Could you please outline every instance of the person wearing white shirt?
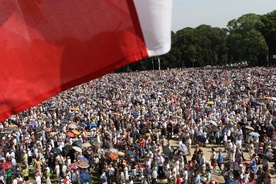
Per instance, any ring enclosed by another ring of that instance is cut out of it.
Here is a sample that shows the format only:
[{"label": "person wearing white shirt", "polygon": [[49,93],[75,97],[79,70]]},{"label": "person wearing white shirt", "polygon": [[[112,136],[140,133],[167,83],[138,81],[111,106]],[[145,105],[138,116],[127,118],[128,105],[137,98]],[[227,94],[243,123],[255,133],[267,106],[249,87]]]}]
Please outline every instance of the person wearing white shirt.
[{"label": "person wearing white shirt", "polygon": [[183,180],[182,184],[188,184],[188,173],[187,169],[188,169],[186,166],[183,172]]},{"label": "person wearing white shirt", "polygon": [[233,162],[235,161],[236,149],[237,148],[234,142],[232,143],[232,147],[230,151],[230,161]]},{"label": "person wearing white shirt", "polygon": [[159,154],[158,157],[158,166],[159,164],[158,170],[158,174],[161,178],[164,177],[164,169],[163,171],[164,160],[163,156]]},{"label": "person wearing white shirt", "polygon": [[201,156],[199,164],[201,171],[202,174],[205,173],[206,165],[206,160],[204,155],[202,151],[201,153]]},{"label": "person wearing white shirt", "polygon": [[65,163],[62,165],[62,172],[64,178],[66,176],[67,166]]},{"label": "person wearing white shirt", "polygon": [[41,174],[39,173],[37,173],[35,177],[36,184],[41,184]]},{"label": "person wearing white shirt", "polygon": [[13,168],[16,168],[17,163],[15,158],[12,156],[11,155],[11,160]]},{"label": "person wearing white shirt", "polygon": [[157,176],[158,176],[157,172],[155,168],[153,168],[152,175],[151,174],[152,180],[152,184],[157,184]]}]

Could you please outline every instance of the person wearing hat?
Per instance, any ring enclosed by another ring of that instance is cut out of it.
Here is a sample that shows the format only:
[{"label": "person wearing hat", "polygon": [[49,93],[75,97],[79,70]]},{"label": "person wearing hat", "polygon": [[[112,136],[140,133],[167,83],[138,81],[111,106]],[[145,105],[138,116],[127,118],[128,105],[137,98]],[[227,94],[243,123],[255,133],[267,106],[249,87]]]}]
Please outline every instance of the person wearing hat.
[{"label": "person wearing hat", "polygon": [[36,184],[41,184],[41,173],[39,172],[37,172],[35,178]]}]

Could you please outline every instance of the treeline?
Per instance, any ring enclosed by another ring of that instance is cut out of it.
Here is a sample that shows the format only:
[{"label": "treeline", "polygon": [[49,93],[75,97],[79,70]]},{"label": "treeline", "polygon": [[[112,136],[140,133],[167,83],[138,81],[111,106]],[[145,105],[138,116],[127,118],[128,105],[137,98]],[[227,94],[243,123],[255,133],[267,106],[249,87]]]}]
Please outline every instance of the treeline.
[{"label": "treeline", "polygon": [[[276,59],[273,59],[273,55],[276,55],[276,10],[264,15],[251,14],[246,14],[236,19],[229,21],[226,28],[211,27],[210,25],[201,25],[195,28],[185,28],[176,32],[171,32],[172,40],[172,46],[171,51],[167,54],[159,57],[161,65],[160,66],[161,69],[173,68],[192,67],[217,66],[228,66],[235,63],[245,63],[249,66],[270,66],[276,64]],[[130,65],[120,69],[119,71],[125,71],[147,70],[158,69],[158,60],[156,56]]]}]

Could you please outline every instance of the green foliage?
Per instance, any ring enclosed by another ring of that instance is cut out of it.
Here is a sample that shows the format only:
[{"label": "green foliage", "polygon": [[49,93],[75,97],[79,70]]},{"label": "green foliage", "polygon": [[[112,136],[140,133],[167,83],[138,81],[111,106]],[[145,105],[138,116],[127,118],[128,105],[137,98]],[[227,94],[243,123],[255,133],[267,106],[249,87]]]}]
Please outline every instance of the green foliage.
[{"label": "green foliage", "polygon": [[[208,65],[215,66],[224,66],[227,64],[244,62],[245,61],[251,66],[262,66],[270,64],[276,64],[276,61],[272,59],[272,55],[276,55],[276,10],[264,15],[259,15],[251,13],[243,15],[241,17],[229,21],[226,28],[211,27],[210,25],[201,25],[195,28],[189,28],[191,27],[184,28],[176,32],[171,32],[171,52],[159,57],[161,62],[161,69],[189,67],[203,67]],[[152,57],[130,65],[119,70],[124,72],[129,71],[158,69],[158,57]]]}]

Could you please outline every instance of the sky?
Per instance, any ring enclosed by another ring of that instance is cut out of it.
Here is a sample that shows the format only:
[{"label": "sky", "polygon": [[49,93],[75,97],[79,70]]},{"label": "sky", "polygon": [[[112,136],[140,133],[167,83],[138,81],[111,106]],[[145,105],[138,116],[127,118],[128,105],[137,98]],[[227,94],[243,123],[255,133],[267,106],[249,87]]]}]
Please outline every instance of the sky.
[{"label": "sky", "polygon": [[186,27],[190,27],[194,28],[202,24],[206,24],[213,27],[217,27],[224,28],[230,20],[239,18],[241,16],[248,13],[253,13],[262,15],[271,12],[276,9],[276,0],[173,0],[172,28],[174,32],[181,29]]}]

